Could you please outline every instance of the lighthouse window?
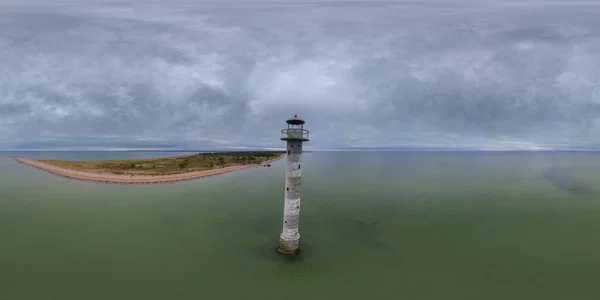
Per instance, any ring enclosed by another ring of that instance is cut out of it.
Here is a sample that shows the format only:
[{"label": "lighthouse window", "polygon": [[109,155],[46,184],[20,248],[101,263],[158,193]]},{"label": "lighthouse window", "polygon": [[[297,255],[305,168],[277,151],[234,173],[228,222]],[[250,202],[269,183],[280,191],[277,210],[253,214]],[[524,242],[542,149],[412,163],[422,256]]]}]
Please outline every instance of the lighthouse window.
[{"label": "lighthouse window", "polygon": [[285,221],[285,224],[287,224],[287,221]]},{"label": "lighthouse window", "polygon": [[287,187],[286,190],[289,191],[289,187]]},{"label": "lighthouse window", "polygon": [[288,156],[290,154],[290,150],[288,150],[287,152]]},{"label": "lighthouse window", "polygon": [[298,209],[299,209],[299,206],[295,207]]},{"label": "lighthouse window", "polygon": [[298,169],[300,169],[300,165],[298,165]]}]

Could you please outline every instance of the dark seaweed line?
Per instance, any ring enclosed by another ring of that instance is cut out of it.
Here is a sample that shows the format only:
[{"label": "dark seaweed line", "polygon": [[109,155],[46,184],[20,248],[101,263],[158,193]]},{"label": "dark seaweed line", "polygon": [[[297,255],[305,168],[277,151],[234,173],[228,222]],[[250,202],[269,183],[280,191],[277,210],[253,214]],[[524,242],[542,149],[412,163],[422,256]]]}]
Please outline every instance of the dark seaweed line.
[{"label": "dark seaweed line", "polygon": [[595,194],[595,191],[591,188],[583,183],[571,177],[571,173],[574,168],[560,168],[556,167],[547,170],[543,172],[543,178],[549,181],[556,189],[564,191],[573,194],[590,196]]}]

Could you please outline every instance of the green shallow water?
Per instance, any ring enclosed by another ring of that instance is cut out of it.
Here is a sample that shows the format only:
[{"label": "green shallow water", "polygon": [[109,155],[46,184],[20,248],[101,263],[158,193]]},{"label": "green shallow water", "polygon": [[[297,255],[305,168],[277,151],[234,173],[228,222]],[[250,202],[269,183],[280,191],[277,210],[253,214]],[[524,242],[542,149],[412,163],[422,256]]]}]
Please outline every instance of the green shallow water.
[{"label": "green shallow water", "polygon": [[[291,258],[274,254],[282,219],[284,184],[284,163],[278,160],[271,168],[253,168],[205,179],[162,185],[112,185],[82,182],[61,178],[18,164],[6,157],[0,157],[0,300],[40,299],[448,299],[597,299],[600,294],[597,284],[600,273],[600,156],[594,153],[364,152],[316,152],[304,154],[301,228],[303,255]],[[78,152],[74,153],[25,153],[31,156],[92,159],[110,156],[158,156],[171,154]]]}]

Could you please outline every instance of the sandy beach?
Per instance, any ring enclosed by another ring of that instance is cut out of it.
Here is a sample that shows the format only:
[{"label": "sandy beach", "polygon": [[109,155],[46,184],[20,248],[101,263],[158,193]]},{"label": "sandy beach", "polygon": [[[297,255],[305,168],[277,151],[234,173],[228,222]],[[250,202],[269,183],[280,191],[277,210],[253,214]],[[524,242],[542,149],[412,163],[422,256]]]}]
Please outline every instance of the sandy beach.
[{"label": "sandy beach", "polygon": [[106,173],[87,172],[68,169],[52,165],[35,159],[19,157],[10,157],[18,162],[50,173],[55,175],[73,179],[96,182],[123,184],[150,184],[167,183],[195,179],[211,176],[257,166],[264,166],[272,162],[282,158],[286,155],[282,155],[277,158],[265,161],[259,164],[237,165],[207,170],[193,171],[184,173],[164,175],[129,175]]}]

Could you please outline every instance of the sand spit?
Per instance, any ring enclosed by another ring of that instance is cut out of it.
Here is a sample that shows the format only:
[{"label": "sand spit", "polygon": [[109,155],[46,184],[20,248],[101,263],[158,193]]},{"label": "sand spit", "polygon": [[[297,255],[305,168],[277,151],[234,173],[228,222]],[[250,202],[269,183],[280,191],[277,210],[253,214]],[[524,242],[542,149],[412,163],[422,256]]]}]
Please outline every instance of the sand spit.
[{"label": "sand spit", "polygon": [[201,178],[225,173],[243,169],[256,166],[264,166],[274,161],[281,159],[285,155],[281,155],[280,157],[262,162],[259,164],[239,165],[207,170],[196,171],[192,171],[184,173],[164,175],[130,175],[106,173],[87,172],[68,169],[52,165],[35,159],[10,156],[11,158],[18,162],[32,167],[37,168],[55,175],[69,178],[92,182],[112,183],[119,184],[149,184],[168,183]]}]

